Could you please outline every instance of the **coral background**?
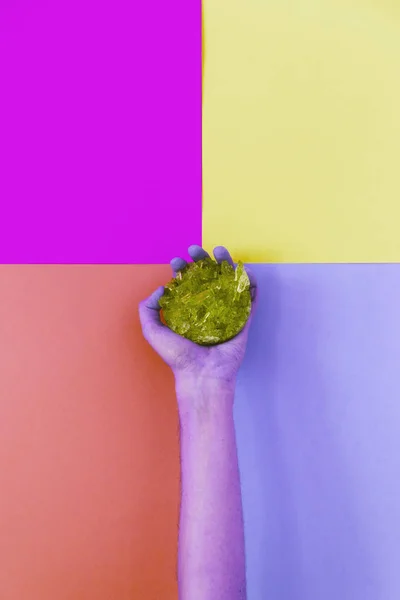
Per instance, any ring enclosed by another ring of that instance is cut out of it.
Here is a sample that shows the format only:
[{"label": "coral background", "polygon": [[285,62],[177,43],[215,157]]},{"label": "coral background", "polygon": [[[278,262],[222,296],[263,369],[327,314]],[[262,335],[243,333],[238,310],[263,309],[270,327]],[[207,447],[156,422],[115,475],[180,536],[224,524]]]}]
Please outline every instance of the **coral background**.
[{"label": "coral background", "polygon": [[4,600],[133,600],[176,600],[177,592],[175,572],[179,491],[179,465],[178,426],[172,374],[142,338],[137,312],[138,301],[170,276],[169,268],[161,266],[0,266],[0,597]]}]

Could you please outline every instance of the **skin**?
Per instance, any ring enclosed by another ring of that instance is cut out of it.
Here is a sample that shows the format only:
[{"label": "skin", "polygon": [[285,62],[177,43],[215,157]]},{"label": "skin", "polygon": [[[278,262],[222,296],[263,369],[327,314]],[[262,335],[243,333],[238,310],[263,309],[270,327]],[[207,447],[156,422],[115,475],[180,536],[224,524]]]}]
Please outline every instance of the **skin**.
[{"label": "skin", "polygon": [[[150,297],[139,304],[139,314],[144,337],[161,357],[171,368],[174,374],[180,423],[181,463],[181,504],[178,561],[179,600],[246,600],[246,584],[243,521],[241,495],[233,412],[234,395],[237,373],[245,354],[249,329],[255,308],[257,287],[254,276],[246,266],[251,284],[252,311],[245,328],[233,339],[223,344],[209,347],[200,346],[176,334],[161,322],[159,300],[164,291],[163,287],[158,288]],[[218,263],[226,260],[234,266],[230,253],[222,246],[214,248],[214,256]],[[192,246],[187,250],[194,262],[209,255],[199,246]],[[188,264],[181,258],[175,258],[170,262],[174,276]]]}]

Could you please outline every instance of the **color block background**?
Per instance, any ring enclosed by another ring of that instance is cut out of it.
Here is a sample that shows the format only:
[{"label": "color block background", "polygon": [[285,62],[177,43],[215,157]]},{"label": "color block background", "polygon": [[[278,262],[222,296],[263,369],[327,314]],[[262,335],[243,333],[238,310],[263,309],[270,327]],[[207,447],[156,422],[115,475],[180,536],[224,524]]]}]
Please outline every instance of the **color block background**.
[{"label": "color block background", "polygon": [[[110,600],[177,600],[176,565],[179,476],[178,421],[171,373],[141,337],[136,304],[171,276],[168,266],[0,266],[0,597],[4,600]],[[400,505],[399,499],[400,379],[400,265],[256,264],[260,299],[237,389],[235,411],[244,504],[249,600],[395,600],[399,599]],[[188,4],[135,6],[132,13],[119,2],[80,10],[73,3],[58,14],[50,4],[18,1],[0,6],[1,77],[0,162],[0,262],[166,262],[200,239],[200,9],[190,21]],[[204,178],[203,241],[207,248],[225,243],[237,258],[259,262],[398,261],[399,83],[399,10],[394,3],[295,0],[291,5],[275,1],[243,3],[207,0],[205,7]]]},{"label": "color block background", "polygon": [[242,481],[248,573],[248,600],[302,600],[394,600],[400,596],[400,575],[398,567],[400,548],[400,456],[399,451],[400,429],[400,265],[252,265],[259,282],[259,307],[250,333],[248,349],[239,377],[235,401],[235,414]]},{"label": "color block background", "polygon": [[177,246],[201,242],[201,16],[200,3],[183,0],[169,4],[165,2],[129,2],[125,0],[77,0],[51,2],[46,0],[1,0],[0,6],[0,263],[167,263]]},{"label": "color block background", "polygon": [[0,266],[0,597],[4,600],[111,600],[177,600],[176,557],[179,492],[179,461],[178,426],[172,374],[142,338],[136,304],[169,276],[169,267],[158,266]]},{"label": "color block background", "polygon": [[400,15],[398,3],[363,0],[296,0],[289,2],[278,0],[204,0],[204,22],[206,46],[203,100],[203,242],[207,249],[218,244],[228,245],[235,254],[250,262],[395,262],[400,260],[400,238],[398,234],[400,185],[398,164],[400,153]]},{"label": "color block background", "polygon": [[[97,599],[177,599],[176,574],[177,525],[179,498],[179,456],[177,419],[172,374],[142,338],[137,315],[137,303],[171,275],[167,266],[4,266],[0,268],[0,488],[0,558],[0,595],[4,600]],[[400,588],[397,560],[400,541],[399,465],[400,329],[400,265],[253,265],[259,284],[260,301],[237,386],[235,413],[244,504],[249,600],[264,600],[268,593],[278,600],[374,600],[398,598]]]}]

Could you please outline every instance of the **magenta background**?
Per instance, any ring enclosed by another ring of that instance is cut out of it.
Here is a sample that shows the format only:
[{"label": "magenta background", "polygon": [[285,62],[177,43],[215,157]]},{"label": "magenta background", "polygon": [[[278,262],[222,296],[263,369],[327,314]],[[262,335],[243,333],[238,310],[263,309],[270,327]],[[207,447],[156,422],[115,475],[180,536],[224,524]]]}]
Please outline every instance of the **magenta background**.
[{"label": "magenta background", "polygon": [[146,2],[111,0],[107,2],[60,2],[5,0],[0,6],[0,263],[163,263],[186,251],[188,245],[201,242],[201,4],[187,0]]}]

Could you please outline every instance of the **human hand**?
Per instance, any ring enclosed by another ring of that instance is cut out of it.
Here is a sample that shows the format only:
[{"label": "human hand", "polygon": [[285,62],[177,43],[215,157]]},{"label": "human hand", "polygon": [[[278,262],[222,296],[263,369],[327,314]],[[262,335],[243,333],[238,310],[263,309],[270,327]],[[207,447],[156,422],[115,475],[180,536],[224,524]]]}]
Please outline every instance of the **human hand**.
[{"label": "human hand", "polygon": [[[175,377],[184,377],[189,376],[197,380],[209,379],[224,382],[234,382],[245,353],[249,329],[254,311],[257,297],[257,286],[255,278],[251,271],[246,266],[245,268],[250,280],[250,289],[252,304],[250,316],[245,326],[239,334],[232,339],[224,343],[212,346],[201,346],[175,333],[161,322],[159,300],[164,292],[164,286],[159,287],[148,299],[141,302],[139,306],[139,313],[143,334],[145,338],[153,348],[172,369]],[[230,265],[235,266],[227,249],[220,246],[214,249],[214,256],[217,262],[228,261]],[[209,256],[200,246],[189,246],[188,252],[193,260],[197,261]],[[174,276],[187,265],[186,261],[181,258],[175,258],[170,262]]]}]

